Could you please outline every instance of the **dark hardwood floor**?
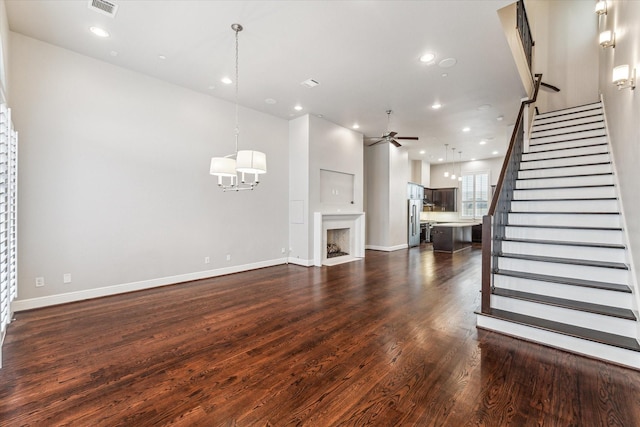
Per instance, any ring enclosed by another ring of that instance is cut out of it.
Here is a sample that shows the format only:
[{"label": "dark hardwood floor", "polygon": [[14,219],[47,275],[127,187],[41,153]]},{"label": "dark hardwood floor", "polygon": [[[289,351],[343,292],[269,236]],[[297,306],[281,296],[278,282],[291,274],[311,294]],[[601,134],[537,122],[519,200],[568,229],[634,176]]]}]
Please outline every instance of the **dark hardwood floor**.
[{"label": "dark hardwood floor", "polygon": [[476,329],[474,312],[480,301],[480,251],[476,248],[456,254],[434,253],[426,246],[389,253],[367,251],[366,260],[332,267],[313,268],[285,265],[140,292],[18,313],[8,332],[4,347],[4,367],[0,372],[0,426],[152,426],[161,425],[204,426],[367,426],[640,426],[640,372],[627,369]]}]

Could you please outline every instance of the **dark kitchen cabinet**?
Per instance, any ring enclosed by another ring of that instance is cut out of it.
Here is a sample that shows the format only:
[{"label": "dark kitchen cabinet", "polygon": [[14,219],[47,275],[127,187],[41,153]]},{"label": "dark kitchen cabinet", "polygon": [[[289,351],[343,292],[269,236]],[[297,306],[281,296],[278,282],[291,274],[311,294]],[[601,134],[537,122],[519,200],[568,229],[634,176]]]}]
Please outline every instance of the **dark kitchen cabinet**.
[{"label": "dark kitchen cabinet", "polygon": [[430,205],[425,204],[424,209],[426,211],[446,211],[453,212],[457,211],[457,188],[453,187],[454,188],[425,189],[425,194],[430,194]]}]

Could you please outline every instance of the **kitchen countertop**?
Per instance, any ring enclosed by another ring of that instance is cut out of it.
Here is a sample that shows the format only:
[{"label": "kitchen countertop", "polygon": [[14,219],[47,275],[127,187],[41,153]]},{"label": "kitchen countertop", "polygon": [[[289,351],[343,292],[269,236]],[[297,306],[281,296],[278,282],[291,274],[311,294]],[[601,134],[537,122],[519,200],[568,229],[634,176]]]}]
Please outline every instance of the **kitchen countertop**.
[{"label": "kitchen countertop", "polygon": [[433,226],[436,227],[469,227],[481,224],[482,223],[472,222],[449,222],[445,223],[434,223]]}]

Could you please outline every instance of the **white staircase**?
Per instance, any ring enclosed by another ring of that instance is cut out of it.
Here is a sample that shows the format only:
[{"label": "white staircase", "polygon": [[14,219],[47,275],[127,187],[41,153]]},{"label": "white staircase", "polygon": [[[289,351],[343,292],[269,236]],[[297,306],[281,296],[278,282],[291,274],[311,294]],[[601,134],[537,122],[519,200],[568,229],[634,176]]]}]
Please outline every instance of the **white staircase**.
[{"label": "white staircase", "polygon": [[640,369],[639,323],[633,293],[632,277],[628,267],[623,230],[601,104],[597,103],[538,115],[535,119],[528,152],[523,154],[503,238],[493,240],[494,261],[490,313],[478,313],[477,326],[483,328]]}]

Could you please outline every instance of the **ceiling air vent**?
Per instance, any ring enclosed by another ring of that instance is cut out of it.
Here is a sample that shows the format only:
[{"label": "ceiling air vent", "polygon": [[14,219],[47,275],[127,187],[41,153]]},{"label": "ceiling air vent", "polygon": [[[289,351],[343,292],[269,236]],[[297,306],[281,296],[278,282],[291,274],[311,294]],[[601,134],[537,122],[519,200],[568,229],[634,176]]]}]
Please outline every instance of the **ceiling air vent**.
[{"label": "ceiling air vent", "polygon": [[88,0],[88,8],[102,14],[109,16],[113,18],[116,14],[118,6],[116,4],[106,0]]},{"label": "ceiling air vent", "polygon": [[319,83],[319,82],[311,78],[301,82],[301,86],[302,85],[308,88],[312,88],[320,84]]}]

